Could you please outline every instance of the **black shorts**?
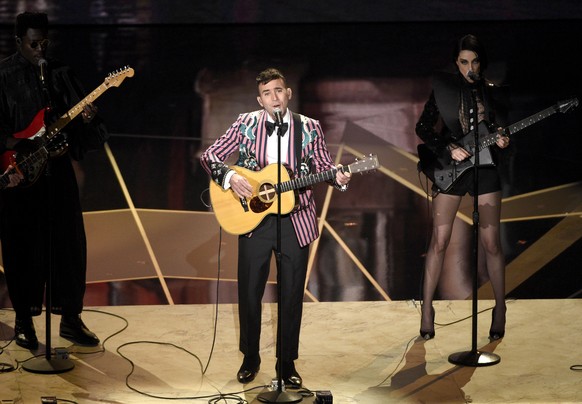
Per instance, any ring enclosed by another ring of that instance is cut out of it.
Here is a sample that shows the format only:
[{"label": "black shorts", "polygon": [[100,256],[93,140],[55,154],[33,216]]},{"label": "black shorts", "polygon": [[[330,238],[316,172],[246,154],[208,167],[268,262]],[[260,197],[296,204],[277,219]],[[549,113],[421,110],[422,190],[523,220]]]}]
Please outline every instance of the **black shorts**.
[{"label": "black shorts", "polygon": [[[501,184],[498,172],[496,167],[492,166],[486,167],[478,168],[478,195],[480,195],[495,192],[501,190]],[[448,192],[442,192],[443,194],[463,196],[467,193],[472,196],[474,196],[474,169],[470,169],[465,172],[456,182]]]}]

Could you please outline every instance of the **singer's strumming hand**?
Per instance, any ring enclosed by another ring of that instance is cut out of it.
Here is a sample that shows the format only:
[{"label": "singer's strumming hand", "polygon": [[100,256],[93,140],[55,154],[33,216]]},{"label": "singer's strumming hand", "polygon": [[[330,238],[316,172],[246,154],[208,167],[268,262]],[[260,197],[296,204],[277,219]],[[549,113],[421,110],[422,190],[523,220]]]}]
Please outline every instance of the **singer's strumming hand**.
[{"label": "singer's strumming hand", "polygon": [[450,154],[452,159],[459,162],[471,157],[471,153],[459,146],[454,144],[450,144],[452,145],[449,145]]},{"label": "singer's strumming hand", "polygon": [[246,178],[236,173],[230,178],[230,187],[236,194],[240,198],[247,198],[252,196],[253,189]]}]

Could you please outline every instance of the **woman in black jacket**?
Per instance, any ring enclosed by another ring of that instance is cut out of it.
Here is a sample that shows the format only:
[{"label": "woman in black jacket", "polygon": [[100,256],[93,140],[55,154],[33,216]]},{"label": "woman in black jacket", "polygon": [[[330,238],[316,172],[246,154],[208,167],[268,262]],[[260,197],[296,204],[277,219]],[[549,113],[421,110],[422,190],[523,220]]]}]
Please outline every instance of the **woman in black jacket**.
[{"label": "woman in black jacket", "polygon": [[[416,133],[439,159],[452,165],[470,161],[472,154],[462,138],[472,131],[475,114],[473,105],[477,105],[478,122],[493,134],[498,130],[495,124],[495,108],[492,93],[496,87],[481,76],[487,65],[485,49],[474,35],[466,35],[457,42],[453,59],[458,70],[454,73],[440,73],[434,76],[433,89],[416,126]],[[490,335],[491,339],[503,338],[505,330],[505,261],[500,242],[501,185],[497,168],[491,163],[495,157],[483,156],[478,169],[478,195],[480,224],[479,231],[480,244],[484,250],[488,274],[493,288],[495,298]],[[420,335],[425,339],[434,338],[434,311],[432,303],[442,270],[445,253],[450,241],[455,217],[463,195],[467,193],[474,197],[474,171],[472,167],[455,179],[453,184],[443,189],[435,185],[432,205],[433,217],[432,235],[426,258],[423,291],[423,299]],[[509,146],[509,139],[499,130],[495,144],[488,149],[503,148]]]}]

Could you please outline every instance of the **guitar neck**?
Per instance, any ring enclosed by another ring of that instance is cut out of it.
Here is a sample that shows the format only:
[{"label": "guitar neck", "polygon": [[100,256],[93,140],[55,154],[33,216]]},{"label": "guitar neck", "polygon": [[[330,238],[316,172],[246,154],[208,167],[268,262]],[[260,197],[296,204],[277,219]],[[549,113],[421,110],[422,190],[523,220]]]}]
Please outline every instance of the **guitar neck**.
[{"label": "guitar neck", "polygon": [[95,100],[101,95],[109,88],[110,88],[109,83],[105,81],[73,107],[66,113],[64,114],[55,122],[48,128],[45,135],[47,140],[49,140],[60,132],[63,128],[83,111],[84,107]]},{"label": "guitar neck", "polygon": [[507,127],[506,130],[510,135],[515,133],[532,125],[552,115],[557,112],[557,106],[552,106],[548,108],[522,120],[514,124]]},{"label": "guitar neck", "polygon": [[[512,135],[552,115],[558,111],[558,107],[554,105],[541,111],[505,128],[504,133],[507,137],[508,136]],[[497,139],[497,133],[493,132],[488,134],[480,139],[479,146],[479,151],[496,143]]]},{"label": "guitar neck", "polygon": [[281,192],[285,192],[302,188],[304,188],[317,183],[327,181],[334,179],[338,170],[337,167],[329,170],[301,177],[288,181],[281,183]]}]

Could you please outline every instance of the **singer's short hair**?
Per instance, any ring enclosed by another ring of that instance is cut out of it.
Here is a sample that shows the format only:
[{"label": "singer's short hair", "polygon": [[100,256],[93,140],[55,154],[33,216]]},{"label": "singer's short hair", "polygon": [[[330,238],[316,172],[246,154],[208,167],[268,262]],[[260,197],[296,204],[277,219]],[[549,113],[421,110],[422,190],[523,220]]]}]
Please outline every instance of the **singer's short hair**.
[{"label": "singer's short hair", "polygon": [[286,87],[286,80],[284,76],[278,69],[274,68],[268,68],[259,73],[256,79],[257,86],[264,85],[273,80],[281,79]]},{"label": "singer's short hair", "polygon": [[15,23],[15,37],[21,38],[25,36],[29,28],[35,29],[39,29],[46,35],[48,32],[48,17],[46,13],[38,12],[24,12],[17,15]]},{"label": "singer's short hair", "polygon": [[471,34],[468,34],[459,39],[456,43],[453,50],[453,61],[456,61],[460,52],[464,50],[473,51],[479,58],[482,72],[485,70],[488,64],[488,60],[486,51],[484,46],[477,38],[477,37]]}]

